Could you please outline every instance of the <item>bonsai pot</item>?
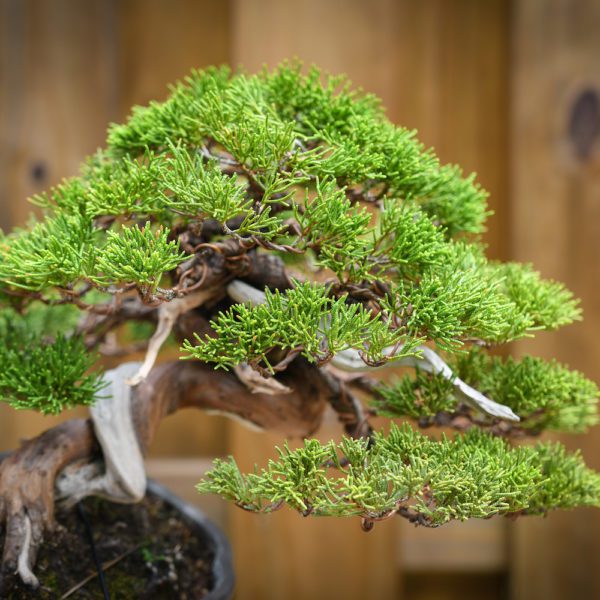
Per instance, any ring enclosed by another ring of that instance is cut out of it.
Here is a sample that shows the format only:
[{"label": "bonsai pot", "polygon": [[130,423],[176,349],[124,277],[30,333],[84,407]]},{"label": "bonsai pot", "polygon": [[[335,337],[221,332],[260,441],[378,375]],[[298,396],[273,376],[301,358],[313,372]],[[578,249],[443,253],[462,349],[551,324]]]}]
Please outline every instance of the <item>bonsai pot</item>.
[{"label": "bonsai pot", "polygon": [[[162,598],[201,598],[205,600],[230,600],[235,582],[230,546],[223,532],[199,509],[183,501],[166,488],[155,481],[148,480],[146,498],[138,504],[117,504],[97,498],[86,499],[82,504],[83,510],[57,510],[56,518],[60,526],[55,534],[47,534],[40,551],[35,573],[41,582],[38,590],[27,589],[16,577],[8,589],[8,598],[45,598],[80,597],[77,592],[85,591],[90,598],[103,597],[93,557],[94,552],[102,564],[106,586],[113,597]],[[89,538],[89,530],[93,535],[94,547]],[[0,454],[0,462],[9,454]],[[0,548],[5,538],[0,534]],[[60,564],[54,563],[60,557]]]},{"label": "bonsai pot", "polygon": [[218,526],[196,507],[184,501],[165,487],[153,480],[148,480],[147,493],[156,496],[178,511],[182,517],[196,533],[213,555],[212,568],[212,578],[213,584],[202,600],[229,600],[232,596],[235,583],[231,547],[225,535]]}]

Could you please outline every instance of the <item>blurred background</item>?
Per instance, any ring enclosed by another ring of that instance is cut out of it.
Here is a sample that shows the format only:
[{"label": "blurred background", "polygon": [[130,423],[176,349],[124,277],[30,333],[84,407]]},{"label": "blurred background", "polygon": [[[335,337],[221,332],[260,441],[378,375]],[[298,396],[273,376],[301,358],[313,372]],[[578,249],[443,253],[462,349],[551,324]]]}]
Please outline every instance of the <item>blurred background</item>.
[{"label": "blurred background", "polygon": [[[336,73],[346,72],[355,83],[381,96],[392,121],[417,130],[426,145],[433,146],[443,161],[459,163],[467,171],[476,171],[482,185],[490,191],[493,211],[487,236],[490,257],[533,262],[543,275],[564,281],[582,300],[585,322],[511,346],[512,354],[527,352],[560,359],[600,382],[600,242],[600,2],[593,0],[0,0],[0,227],[22,224],[32,209],[25,198],[75,174],[82,158],[103,144],[107,123],[124,119],[132,105],[166,97],[167,84],[186,75],[191,68],[224,63],[255,70],[295,56]],[[358,522],[303,519],[289,510],[270,516],[249,515],[213,498],[198,498],[192,488],[213,456],[234,453],[245,469],[271,455],[278,436],[252,433],[225,419],[183,412],[164,422],[147,464],[151,474],[202,507],[226,529],[233,545],[238,579],[237,599],[480,599],[554,600],[572,598],[600,598],[600,510],[579,510],[538,519],[472,521],[432,530],[417,529],[400,519],[378,525],[369,535],[361,533]],[[1,407],[0,412],[0,451],[52,425],[56,420]],[[571,447],[581,447],[588,464],[600,470],[600,428],[565,442]],[[322,431],[323,438],[340,435],[333,420]]]}]

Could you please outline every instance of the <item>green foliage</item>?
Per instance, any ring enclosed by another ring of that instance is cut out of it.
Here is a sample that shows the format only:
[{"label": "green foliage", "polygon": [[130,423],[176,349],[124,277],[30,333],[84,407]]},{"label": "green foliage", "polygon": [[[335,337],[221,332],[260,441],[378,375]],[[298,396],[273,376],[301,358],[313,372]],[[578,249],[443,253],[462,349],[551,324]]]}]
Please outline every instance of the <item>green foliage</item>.
[{"label": "green foliage", "polygon": [[238,182],[236,176],[223,174],[215,160],[207,164],[200,153],[193,153],[181,147],[172,147],[170,157],[166,159],[166,170],[162,178],[162,182],[168,193],[164,193],[165,206],[179,213],[201,219],[211,218],[224,224],[224,231],[231,232],[225,224],[236,217],[242,217],[241,224],[232,232],[239,236],[260,235],[266,240],[276,234],[281,226],[278,219],[270,216],[270,207],[266,205],[255,211],[252,199],[247,197],[245,187]]},{"label": "green foliage", "polygon": [[297,204],[294,208],[294,215],[302,232],[306,245],[316,253],[318,265],[332,270],[340,280],[348,279],[359,281],[370,277],[367,261],[369,257],[369,238],[371,215],[363,208],[352,206],[344,190],[338,188],[332,179],[316,182],[316,193],[314,197],[307,196],[302,210]]},{"label": "green foliage", "polygon": [[[330,443],[323,445],[316,440],[306,440],[300,448],[291,451],[287,446],[278,450],[279,460],[270,460],[266,468],[242,476],[233,459],[216,461],[214,468],[198,486],[199,492],[219,494],[248,510],[270,511],[285,503],[306,515],[325,516],[359,516],[372,520],[383,518],[396,511],[406,511],[424,525],[437,526],[454,519],[485,518],[499,514],[544,513],[551,509],[585,505],[600,506],[600,476],[587,468],[578,454],[567,454],[559,444],[539,444],[535,447],[511,447],[504,441],[476,430],[462,436],[436,441],[415,432],[406,424],[400,428],[392,424],[389,434],[377,433],[372,441],[345,439],[339,444]],[[347,464],[341,462],[340,457],[346,457]]]},{"label": "green foliage", "polygon": [[418,200],[427,213],[446,226],[449,236],[463,231],[479,233],[486,215],[485,194],[470,178],[463,178],[459,168],[441,166],[432,151],[425,151],[412,132],[394,126],[386,119],[375,97],[352,90],[345,78],[325,76],[315,67],[303,76],[301,63],[284,64],[272,73],[265,72],[253,77],[216,69],[193,73],[185,82],[176,85],[170,98],[165,103],[152,103],[146,108],[137,107],[126,125],[112,126],[107,139],[111,153],[139,155],[146,147],[160,151],[179,143],[191,147],[200,147],[212,139],[227,150],[249,175],[267,184],[283,172],[292,173],[299,170],[313,177],[331,176],[345,184],[361,186],[366,190],[382,184],[390,197]]},{"label": "green foliage", "polygon": [[81,316],[80,312],[75,306],[68,304],[61,304],[49,305],[34,301],[28,304],[26,310],[18,311],[9,307],[0,307],[0,336],[6,337],[9,327],[15,327],[41,338],[51,338],[61,334],[69,335],[74,331]]},{"label": "green foliage", "polygon": [[[577,372],[535,359],[501,361],[467,349],[470,343],[489,346],[517,339],[540,329],[555,329],[581,317],[577,302],[561,284],[544,280],[528,265],[489,263],[477,241],[488,213],[486,191],[454,165],[445,165],[408,130],[390,123],[376,97],[352,88],[348,80],[291,62],[253,76],[223,68],[196,71],[173,87],[167,100],[135,108],[126,123],[109,127],[107,146],[88,159],[78,175],[31,199],[45,212],[41,219],[0,238],[0,394],[14,406],[54,412],[73,405],[91,403],[100,385],[98,377],[88,372],[94,360],[76,336],[73,310],[60,305],[72,301],[84,309],[96,303],[98,292],[110,296],[136,290],[143,302],[154,305],[216,280],[224,286],[233,278],[252,280],[256,253],[275,253],[314,282],[266,293],[266,302],[256,307],[238,304],[217,315],[205,306],[216,336],[184,342],[185,355],[226,368],[244,362],[270,376],[300,353],[319,367],[344,349],[356,349],[369,366],[420,353],[417,344],[432,342],[448,353],[451,366],[467,383],[523,416],[522,427],[534,433],[546,427],[578,431],[595,422],[596,387]],[[504,443],[476,433],[437,443],[406,429],[392,428],[389,436],[376,435],[372,446],[353,439],[323,446],[312,440],[297,452],[284,449],[265,471],[243,477],[233,462],[221,462],[203,486],[252,509],[270,510],[282,501],[307,514],[358,514],[372,520],[401,508],[433,526],[451,519],[597,503],[598,482],[579,459],[553,446],[509,450]],[[380,389],[376,402],[379,412],[425,419],[457,409],[453,386],[443,378],[418,371],[414,377]],[[90,325],[95,340],[114,325],[111,319]],[[335,462],[342,476],[332,478],[326,462]],[[185,262],[185,282],[176,267]],[[136,338],[127,328],[121,337]]]},{"label": "green foliage", "polygon": [[97,260],[96,268],[102,275],[89,278],[100,283],[110,282],[133,282],[156,289],[161,275],[173,269],[185,259],[185,255],[178,252],[178,243],[174,241],[168,241],[168,232],[161,228],[153,231],[151,225],[148,221],[145,226],[141,228],[136,225],[132,227],[123,227],[121,236],[110,230],[107,235],[107,242]]},{"label": "green foliage", "polygon": [[491,276],[483,257],[479,256],[470,245],[455,243],[442,248],[439,263],[425,270],[418,281],[401,281],[392,291],[387,304],[388,310],[401,318],[405,328],[412,335],[435,341],[438,346],[449,351],[459,350],[465,340],[479,340],[496,343],[513,339],[522,335],[532,326],[532,322],[502,291],[498,278]]},{"label": "green foliage", "polygon": [[[472,349],[468,354],[458,355],[449,363],[453,370],[460,378],[495,401],[509,407],[521,417],[520,428],[535,432],[546,429],[581,432],[598,422],[597,403],[599,392],[597,386],[577,371],[571,370],[555,361],[545,361],[536,357],[526,356],[519,360],[489,356],[481,350]],[[394,417],[408,416],[415,419],[428,419],[442,413],[455,413],[457,406],[453,385],[443,377],[417,370],[413,376],[408,375],[393,384],[382,384],[377,390],[373,405],[379,414]]]},{"label": "green foliage", "polygon": [[474,173],[464,178],[460,168],[455,165],[446,165],[434,170],[435,176],[425,183],[418,194],[422,199],[421,204],[424,210],[437,222],[444,225],[449,236],[454,237],[462,232],[476,234],[483,232],[485,219],[490,214],[487,210],[487,193],[475,180]]},{"label": "green foliage", "polygon": [[[243,362],[264,363],[269,370],[273,368],[268,355],[275,349],[300,352],[311,361],[319,363],[324,362],[340,351],[352,347],[360,347],[370,361],[386,360],[382,350],[398,341],[398,336],[377,316],[373,316],[360,305],[347,303],[345,295],[337,299],[329,296],[327,287],[305,283],[283,293],[266,291],[266,303],[253,307],[243,304],[235,304],[226,312],[220,314],[212,325],[218,337],[202,339],[196,335],[199,345],[195,346],[187,340],[183,347],[191,357],[214,363],[219,367],[226,368]],[[398,356],[405,356],[413,351],[408,343]]]},{"label": "green foliage", "polygon": [[285,122],[279,119],[273,110],[263,100],[261,83],[257,78],[239,75],[223,90],[207,92],[199,102],[199,124],[205,134],[226,149],[236,161],[246,169],[266,175],[276,172],[279,165],[293,148],[296,137],[293,122]]},{"label": "green foliage", "polygon": [[126,156],[118,160],[114,160],[103,151],[99,151],[83,164],[81,177],[68,180],[53,188],[49,194],[45,193],[33,197],[31,201],[40,206],[70,213],[85,212],[90,218],[105,215],[159,214],[164,211],[158,200],[160,196],[158,183],[163,159],[148,150],[136,160]]},{"label": "green foliage", "polygon": [[550,280],[543,280],[537,272],[530,265],[514,263],[491,263],[488,268],[492,269],[497,277],[502,280],[502,287],[504,292],[516,305],[521,313],[529,316],[532,322],[532,327],[543,329],[555,329],[572,322],[581,319],[581,311],[579,307],[579,302],[563,284]]},{"label": "green foliage", "polygon": [[568,453],[560,443],[550,444],[537,444],[539,468],[548,483],[540,487],[538,493],[531,501],[528,513],[533,514],[542,514],[546,512],[548,506],[554,505],[564,508],[574,508],[580,506],[598,506],[599,479],[598,474],[584,467],[580,451]]},{"label": "green foliage", "polygon": [[353,90],[351,84],[345,76],[336,76],[326,75],[313,65],[304,76],[300,61],[290,62],[285,62],[272,72],[264,70],[260,77],[264,80],[266,100],[273,106],[281,119],[287,121],[295,121],[298,133],[309,137],[315,131],[336,129],[346,133],[350,131],[349,122],[352,116],[359,115],[370,116],[375,119],[380,118],[383,114],[379,101],[375,96],[363,93],[359,90]]},{"label": "green foliage", "polygon": [[223,235],[276,249],[303,254],[308,269],[313,256],[317,265],[332,272],[341,284],[361,287],[379,284],[394,291],[390,298],[381,298],[380,307],[402,322],[398,329],[410,337],[435,340],[442,348],[457,349],[469,338],[497,344],[519,337],[536,328],[552,329],[578,318],[579,312],[568,291],[558,284],[543,281],[528,267],[487,263],[468,243],[447,240],[461,233],[480,233],[486,213],[485,195],[471,176],[464,178],[457,167],[441,165],[432,151],[424,149],[413,133],[389,123],[375,98],[353,89],[345,78],[326,76],[314,67],[304,74],[298,61],[255,76],[219,68],[195,72],[173,87],[167,101],[136,108],[126,124],[111,126],[107,150],[97,152],[83,167],[80,175],[33,199],[51,214],[45,221],[1,240],[0,284],[38,291],[90,281],[99,286],[114,283],[153,286],[179,261],[173,248],[141,231],[136,224],[148,219],[177,232],[216,220]]},{"label": "green foliage", "polygon": [[153,101],[146,107],[136,106],[125,125],[112,124],[109,130],[107,143],[111,151],[118,155],[127,154],[139,154],[147,148],[163,149],[182,140],[189,144],[198,144],[203,141],[198,119],[198,99],[202,97],[210,90],[220,90],[226,88],[231,76],[230,70],[226,67],[210,68],[204,71],[193,71],[185,80],[172,87],[170,96],[164,103]]},{"label": "green foliage", "polygon": [[498,402],[513,408],[523,419],[521,426],[538,430],[544,428],[576,432],[581,432],[598,422],[597,403],[599,392],[598,387],[578,371],[572,370],[554,360],[548,361],[527,355],[520,360],[488,356],[481,351],[473,350],[469,354],[455,358],[455,372],[470,384]]},{"label": "green foliage", "polygon": [[379,265],[392,264],[397,270],[397,274],[407,277],[416,277],[429,267],[439,265],[444,257],[447,245],[444,241],[443,231],[437,226],[419,210],[407,203],[402,205],[392,201],[387,201],[384,205],[378,230],[371,253],[372,260]]},{"label": "green foliage", "polygon": [[70,215],[60,214],[52,218],[48,217],[42,222],[36,223],[29,231],[18,229],[11,234],[0,239],[0,284],[8,285],[25,290],[37,291],[50,286],[64,287],[91,270],[94,259],[94,253],[92,244],[93,230],[91,222],[81,215]]},{"label": "green foliage", "polygon": [[9,309],[0,312],[0,398],[16,409],[34,409],[44,414],[57,414],[66,409],[79,405],[89,405],[93,403],[96,395],[102,387],[99,374],[89,372],[98,357],[87,351],[80,337],[68,337],[57,331],[73,325],[72,307],[58,307],[51,309],[42,309],[36,307],[23,316]]},{"label": "green foliage", "polygon": [[407,375],[392,383],[379,385],[371,402],[372,408],[380,415],[394,418],[407,416],[417,420],[424,420],[443,413],[453,413],[457,407],[457,400],[455,396],[455,385],[449,380],[439,375],[433,375],[421,370],[417,369],[413,376]]}]

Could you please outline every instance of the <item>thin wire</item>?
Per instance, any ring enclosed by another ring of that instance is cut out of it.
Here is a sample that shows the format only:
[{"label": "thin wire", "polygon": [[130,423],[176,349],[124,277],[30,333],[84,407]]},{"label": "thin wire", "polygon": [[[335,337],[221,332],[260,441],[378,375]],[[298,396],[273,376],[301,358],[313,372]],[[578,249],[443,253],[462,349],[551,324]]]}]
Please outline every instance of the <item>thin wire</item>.
[{"label": "thin wire", "polygon": [[91,549],[93,560],[97,571],[100,584],[104,598],[104,600],[110,600],[110,595],[107,586],[101,561],[99,559],[93,537],[93,532],[89,520],[81,502],[77,504],[78,515],[83,523]]}]

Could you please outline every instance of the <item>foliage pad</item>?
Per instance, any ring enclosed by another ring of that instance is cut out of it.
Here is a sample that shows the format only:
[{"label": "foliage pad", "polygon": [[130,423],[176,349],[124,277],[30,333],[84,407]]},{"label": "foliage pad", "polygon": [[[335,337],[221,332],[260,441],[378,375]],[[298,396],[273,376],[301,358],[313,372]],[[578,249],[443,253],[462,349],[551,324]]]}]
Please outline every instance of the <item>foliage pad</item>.
[{"label": "foliage pad", "polygon": [[[551,508],[567,508],[584,505],[597,505],[600,501],[600,476],[586,467],[578,454],[567,454],[559,444],[548,444],[512,448],[502,439],[474,430],[465,435],[435,441],[414,431],[407,425],[400,427],[392,425],[389,434],[376,433],[370,446],[366,440],[343,439],[339,444],[307,440],[297,450],[278,449],[279,460],[271,460],[266,468],[246,475],[241,474],[233,458],[217,462],[197,488],[202,492],[217,493],[250,511],[272,511],[284,503],[306,515],[323,516],[358,516],[375,521],[399,512],[423,525],[437,526],[449,521],[488,517],[499,514],[542,514]],[[341,462],[340,457],[347,458],[347,464]]]},{"label": "foliage pad", "polygon": [[[12,406],[53,413],[78,404],[89,405],[100,388],[93,350],[112,350],[128,337],[121,328],[138,321],[155,325],[161,305],[176,299],[189,308],[185,297],[198,291],[211,298],[197,309],[212,327],[209,335],[189,335],[181,355],[227,369],[247,363],[264,377],[274,376],[295,360],[306,360],[316,370],[341,357],[373,375],[372,368],[396,361],[417,369],[396,384],[366,386],[380,415],[413,417],[422,425],[463,423],[503,434],[535,435],[546,428],[580,431],[596,422],[597,387],[578,372],[528,356],[520,361],[494,359],[486,353],[495,346],[571,323],[581,317],[577,300],[562,284],[544,279],[529,265],[488,261],[480,239],[488,215],[487,196],[474,177],[454,165],[445,165],[409,131],[390,122],[376,97],[353,88],[347,80],[293,62],[253,75],[220,67],[195,72],[173,86],[166,101],[134,108],[126,123],[110,125],[106,146],[85,161],[79,174],[32,198],[42,213],[25,227],[0,236],[0,396]],[[432,441],[405,427],[375,436],[372,441],[345,439],[338,445],[307,441],[302,450],[285,450],[263,472],[242,476],[231,461],[220,462],[200,489],[218,492],[253,510],[271,509],[283,501],[307,514],[362,515],[368,522],[397,512],[428,525],[495,514],[540,513],[552,508],[598,503],[598,481],[579,458],[551,445],[511,449],[503,442],[477,430],[452,440]],[[477,392],[512,408],[523,420],[511,429],[466,407],[460,394],[468,383]],[[228,287],[233,280],[252,286],[261,303],[236,302]],[[442,354],[450,369],[436,369],[424,359],[424,344]],[[340,477],[332,477],[325,463],[337,464]],[[338,378],[338,397],[347,384]]]}]

